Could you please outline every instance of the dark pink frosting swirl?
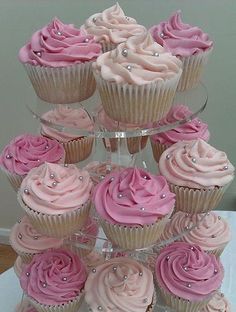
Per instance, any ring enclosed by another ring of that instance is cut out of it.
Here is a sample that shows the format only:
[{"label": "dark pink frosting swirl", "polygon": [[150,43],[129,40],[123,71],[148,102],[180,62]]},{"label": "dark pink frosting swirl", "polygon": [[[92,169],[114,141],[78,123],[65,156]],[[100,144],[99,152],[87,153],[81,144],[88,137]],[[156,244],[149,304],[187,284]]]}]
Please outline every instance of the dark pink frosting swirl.
[{"label": "dark pink frosting swirl", "polygon": [[177,11],[166,21],[161,22],[157,25],[152,26],[149,30],[153,37],[155,41],[165,48],[169,52],[176,56],[181,56],[185,57],[193,55],[198,53],[203,52],[209,49],[213,46],[213,42],[209,38],[208,34],[205,33],[198,27],[183,23],[181,19],[181,11]]},{"label": "dark pink frosting swirl", "polygon": [[11,173],[14,173],[20,175],[25,175],[33,168],[37,167],[45,162],[56,163],[62,163],[64,160],[65,152],[62,146],[57,141],[37,135],[27,134],[23,134],[15,138],[5,147],[0,156],[0,167],[4,168]]},{"label": "dark pink frosting swirl", "polygon": [[200,301],[207,298],[220,288],[224,274],[222,265],[214,255],[206,253],[198,246],[182,242],[175,242],[162,249],[156,261],[155,272],[158,283],[161,288],[174,295],[181,298],[192,301]]},{"label": "dark pink frosting swirl", "polygon": [[94,189],[93,198],[97,212],[104,219],[113,224],[136,225],[142,225],[155,223],[157,219],[169,214],[174,206],[175,200],[175,195],[170,192],[166,179],[162,176],[157,176],[138,168],[127,168],[117,172],[113,172],[105,177],[103,181],[98,184]]},{"label": "dark pink frosting swirl", "polygon": [[84,265],[78,256],[67,250],[57,249],[49,250],[41,254],[35,255],[31,263],[25,266],[20,277],[20,283],[22,288],[27,295],[42,304],[51,305],[58,305],[67,303],[70,301],[75,299],[80,293],[84,286],[87,276],[86,270]]},{"label": "dark pink frosting swirl", "polygon": [[47,25],[33,34],[30,41],[19,50],[19,60],[23,63],[29,63],[33,65],[37,65],[53,67],[63,67],[96,59],[101,54],[101,44],[95,43],[94,36],[87,34],[83,31],[74,27],[72,24],[63,24],[58,18],[54,18],[51,23]]}]

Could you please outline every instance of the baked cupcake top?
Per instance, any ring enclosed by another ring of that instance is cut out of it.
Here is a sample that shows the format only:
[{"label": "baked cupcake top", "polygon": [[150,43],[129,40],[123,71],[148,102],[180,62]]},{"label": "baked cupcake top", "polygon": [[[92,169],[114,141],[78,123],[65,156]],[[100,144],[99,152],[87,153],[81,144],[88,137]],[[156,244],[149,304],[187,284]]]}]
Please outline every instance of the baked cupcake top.
[{"label": "baked cupcake top", "polygon": [[87,165],[83,168],[89,172],[91,179],[95,185],[101,181],[102,180],[103,180],[106,175],[109,174],[114,171],[118,171],[120,167],[120,166],[114,163],[109,163],[96,161],[92,161]]},{"label": "baked cupcake top", "polygon": [[158,283],[165,291],[183,299],[194,301],[199,301],[204,300],[214,293],[215,291],[219,289],[223,279],[223,267],[213,254],[209,254],[203,251],[199,246],[190,244],[183,242],[174,242],[161,250],[156,262],[155,273]]},{"label": "baked cupcake top", "polygon": [[56,215],[60,215],[60,214],[73,211],[79,208],[87,202],[90,198],[90,194],[92,186],[92,182],[87,171],[79,169],[74,165],[60,165],[45,163],[39,167],[32,169],[22,182],[19,192],[19,195],[23,201],[27,206],[35,211],[42,213]]},{"label": "baked cupcake top", "polygon": [[12,247],[17,251],[27,253],[39,253],[46,249],[53,248],[59,248],[63,243],[62,239],[53,238],[42,235],[38,231],[34,229],[28,217],[24,216],[19,222],[15,224],[11,230],[10,237],[10,242]]},{"label": "baked cupcake top", "polygon": [[[197,118],[195,118],[186,123],[181,124],[168,131],[163,132],[155,134],[156,135],[151,136],[151,140],[158,143],[167,145],[168,146],[173,144],[179,141],[185,141],[194,140],[200,138],[206,141],[209,141],[210,134],[208,129],[208,125]],[[189,108],[184,105],[180,104],[172,107],[166,116],[159,121],[158,124],[152,125],[155,127],[168,125],[183,120],[187,118],[193,114]]]},{"label": "baked cupcake top", "polygon": [[146,28],[144,26],[137,24],[135,18],[127,17],[124,13],[118,2],[113,6],[108,8],[101,13],[94,14],[87,19],[84,24],[81,28],[86,30],[87,33],[93,35],[98,42],[102,41],[109,42],[117,44],[121,43],[125,41],[130,37],[146,32]]},{"label": "baked cupcake top", "polygon": [[175,195],[170,192],[166,179],[162,176],[157,176],[138,168],[126,168],[118,172],[113,172],[105,177],[95,188],[93,194],[93,200],[97,211],[100,216],[111,224],[136,225],[142,225],[155,223],[159,219],[169,214],[173,209],[175,201]]},{"label": "baked cupcake top", "polygon": [[37,312],[36,309],[26,300],[24,300],[16,306],[16,308],[15,312]]},{"label": "baked cupcake top", "polygon": [[230,240],[231,236],[229,224],[222,218],[213,212],[209,212],[205,217],[204,214],[195,214],[191,215],[179,211],[172,216],[168,224],[166,225],[162,235],[162,239],[168,239],[173,237],[186,230],[191,228],[196,225],[191,231],[180,237],[180,240],[191,244],[195,244],[200,246],[204,251],[212,251],[218,248],[223,248]]},{"label": "baked cupcake top", "polygon": [[29,42],[20,49],[19,54],[19,60],[23,63],[27,63],[33,65],[37,65],[51,67],[65,67],[71,65],[95,60],[101,52],[101,48],[100,44],[96,43],[93,36],[79,29],[75,28],[73,24],[63,24],[56,16],[50,23],[34,33]]},{"label": "baked cupcake top", "polygon": [[181,11],[176,11],[167,21],[163,21],[158,24],[151,27],[149,31],[152,35],[155,41],[169,51],[174,55],[179,56],[186,57],[200,53],[208,50],[213,47],[213,42],[209,38],[209,34],[205,33],[198,27],[183,23],[181,19]]},{"label": "baked cupcake top", "polygon": [[64,161],[65,152],[62,146],[55,140],[50,139],[37,135],[28,134],[24,134],[18,136],[11,140],[9,144],[5,146],[0,156],[0,166],[4,169],[13,174],[25,175],[33,168],[37,167],[45,162],[56,163],[63,163]]},{"label": "baked cupcake top", "polygon": [[158,81],[164,81],[173,78],[178,74],[180,75],[182,71],[182,62],[170,53],[165,51],[162,47],[153,40],[150,34],[146,33],[141,35],[130,37],[126,42],[121,44],[115,49],[99,56],[97,60],[92,64],[96,74],[99,73],[103,79],[107,81],[125,84],[145,85],[146,84]]},{"label": "baked cupcake top", "polygon": [[216,149],[201,139],[196,139],[198,140],[177,142],[164,151],[159,160],[159,169],[161,174],[165,176],[168,182],[175,185],[192,188],[206,188],[223,187],[232,181],[234,177],[234,167],[229,161],[225,152]]},{"label": "baked cupcake top", "polygon": [[152,272],[141,264],[134,260],[126,257],[122,257],[120,258],[113,258],[96,267],[96,269],[92,270],[85,284],[85,299],[90,308],[94,311],[101,307],[100,310],[110,312],[108,311],[135,312],[146,312],[148,307],[152,304],[154,291],[154,286]]},{"label": "baked cupcake top", "polygon": [[210,301],[205,308],[204,308],[199,312],[231,312],[231,308],[230,304],[226,298],[225,297],[223,293],[217,292]]},{"label": "baked cupcake top", "polygon": [[[94,123],[85,110],[81,108],[76,109],[63,105],[58,105],[58,107],[54,109],[49,111],[42,115],[42,119],[46,120],[58,125],[70,128],[79,129],[89,131],[93,131],[94,127]],[[46,136],[53,138],[61,142],[68,142],[76,139],[82,137],[74,133],[70,133],[66,131],[60,131],[54,128],[48,126],[42,123],[41,126],[41,133]]]},{"label": "baked cupcake top", "polygon": [[22,288],[27,295],[41,304],[50,305],[58,305],[65,304],[75,299],[80,293],[84,287],[87,276],[85,266],[78,256],[67,250],[59,249],[52,249],[44,252],[44,253],[35,255],[31,263],[25,266],[20,278],[20,283]]}]

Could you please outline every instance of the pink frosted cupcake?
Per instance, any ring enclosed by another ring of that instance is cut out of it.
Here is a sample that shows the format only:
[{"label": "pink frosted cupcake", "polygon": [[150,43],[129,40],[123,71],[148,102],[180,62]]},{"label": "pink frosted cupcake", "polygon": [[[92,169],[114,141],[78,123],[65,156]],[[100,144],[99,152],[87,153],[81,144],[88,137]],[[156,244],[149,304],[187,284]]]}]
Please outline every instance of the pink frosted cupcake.
[{"label": "pink frosted cupcake", "polygon": [[24,134],[18,136],[11,140],[9,144],[5,146],[0,156],[0,167],[7,176],[12,186],[17,191],[23,179],[31,169],[37,167],[45,162],[56,163],[64,163],[65,152],[62,146],[55,140],[49,139],[39,135],[28,134]]},{"label": "pink frosted cupcake", "polygon": [[101,44],[103,52],[106,52],[115,48],[119,44],[126,41],[129,37],[141,34],[146,32],[146,28],[144,26],[137,24],[135,18],[127,17],[118,3],[109,8],[105,9],[102,13],[98,13],[94,14],[87,19],[81,29],[85,30],[89,34],[94,36],[95,40]]},{"label": "pink frosted cupcake", "polygon": [[183,91],[195,87],[199,82],[201,78],[203,70],[213,49],[213,42],[209,38],[208,34],[205,33],[198,27],[183,23],[181,19],[181,11],[177,11],[166,21],[161,22],[157,25],[152,26],[150,30],[149,30],[155,41],[165,48],[168,51],[179,58],[183,63],[183,72],[178,86],[178,90]]},{"label": "pink frosted cupcake", "polygon": [[228,159],[226,153],[218,150],[201,139],[199,139],[192,141],[183,141],[174,144],[163,152],[159,161],[159,169],[161,174],[165,176],[170,186],[171,191],[176,194],[176,203],[175,207],[176,211],[183,211],[191,214],[207,212],[215,208],[221,200],[224,193],[234,177],[234,167]]},{"label": "pink frosted cupcake", "polygon": [[51,103],[60,104],[79,102],[88,98],[94,93],[96,86],[94,78],[91,69],[91,65],[101,52],[101,48],[100,44],[96,43],[93,36],[88,34],[81,30],[76,28],[71,24],[63,24],[58,18],[54,18],[50,23],[34,33],[28,43],[19,50],[19,61],[23,63],[30,80],[38,97],[45,101]]},{"label": "pink frosted cupcake", "polygon": [[20,278],[20,284],[27,298],[37,311],[42,312],[77,312],[81,303],[82,295],[84,286],[87,276],[86,268],[78,256],[67,250],[59,249],[52,249],[41,254],[35,255],[31,263],[25,266]]},{"label": "pink frosted cupcake", "polygon": [[[93,137],[86,137],[77,135],[74,133],[70,133],[67,131],[60,131],[56,129],[41,123],[41,134],[44,136],[55,139],[62,144],[65,150],[66,154],[65,163],[76,163],[85,159],[90,155],[92,150],[93,144]],[[81,108],[77,109],[71,108],[66,106],[60,105],[55,109],[51,110],[46,113],[42,115],[42,119],[64,127],[78,129],[78,130],[93,131],[94,127],[94,123],[93,122],[86,111]]]},{"label": "pink frosted cupcake", "polygon": [[[186,232],[183,236],[181,235],[179,239],[180,240],[191,244],[195,244],[201,247],[205,251],[209,253],[213,253],[217,257],[219,257],[230,240],[231,238],[230,227],[226,220],[225,220],[213,212],[209,212],[205,217],[204,214],[192,214],[190,215],[180,211],[179,211],[173,215],[170,220],[167,224],[161,236],[161,240],[167,240],[171,238],[175,237],[180,234]],[[194,228],[190,231],[187,231],[192,228]]]},{"label": "pink frosted cupcake", "polygon": [[201,311],[198,312],[231,312],[231,306],[228,300],[225,298],[223,293],[217,292],[207,305],[208,306],[204,307]]},{"label": "pink frosted cupcake", "polygon": [[120,257],[122,258],[115,258],[107,261],[93,269],[88,276],[85,286],[85,300],[91,311],[105,311],[138,312],[149,312],[153,311],[155,304],[155,293],[152,272],[134,259]]},{"label": "pink frosted cupcake", "polygon": [[[208,142],[210,135],[207,124],[203,123],[200,119],[195,118],[186,123],[181,124],[168,131],[161,132],[154,135],[150,137],[151,144],[154,158],[158,163],[160,158],[160,157],[164,150],[165,150],[172,145],[179,141],[188,141],[195,140],[199,138],[204,140]],[[168,114],[154,126],[165,126],[188,118],[192,113],[187,106],[183,105],[177,105],[172,107]]]},{"label": "pink frosted cupcake", "polygon": [[206,306],[220,287],[224,276],[223,267],[214,255],[205,253],[199,246],[181,242],[175,242],[161,250],[160,254],[158,255],[155,267],[155,277],[160,290],[161,295],[168,306],[172,307],[175,311],[179,312],[186,311],[197,312]]},{"label": "pink frosted cupcake", "polygon": [[174,194],[169,191],[168,185],[164,177],[155,175],[138,168],[126,168],[119,172],[113,172],[105,177],[95,188],[93,194],[93,201],[97,212],[100,218],[100,222],[107,237],[116,245],[122,248],[131,250],[147,247],[153,244],[160,236],[168,218],[174,207],[175,199]]},{"label": "pink frosted cupcake", "polygon": [[62,239],[53,238],[49,237],[43,235],[33,228],[28,217],[24,216],[20,221],[15,224],[11,230],[10,237],[10,242],[12,247],[25,263],[30,262],[35,254],[40,253],[45,250],[51,248],[57,248],[61,247],[63,243]]},{"label": "pink frosted cupcake", "polygon": [[87,171],[78,169],[75,165],[67,165],[67,166],[45,163],[39,167],[32,169],[22,183],[18,193],[18,201],[28,216],[35,229],[46,236],[62,238],[70,235],[76,231],[81,229],[86,221],[90,210],[90,194],[92,186],[92,182]]},{"label": "pink frosted cupcake", "polygon": [[32,306],[28,300],[24,299],[23,301],[16,306],[15,312],[37,312],[37,310]]}]

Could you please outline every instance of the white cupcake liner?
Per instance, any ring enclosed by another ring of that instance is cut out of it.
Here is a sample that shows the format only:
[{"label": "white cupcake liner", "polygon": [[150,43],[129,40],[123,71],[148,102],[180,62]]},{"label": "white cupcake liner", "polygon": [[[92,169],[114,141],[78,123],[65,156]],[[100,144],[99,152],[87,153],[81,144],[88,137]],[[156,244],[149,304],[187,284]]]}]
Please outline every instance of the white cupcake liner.
[{"label": "white cupcake liner", "polygon": [[1,167],[2,172],[4,172],[4,173],[8,179],[11,185],[16,192],[17,192],[21,184],[23,179],[24,179],[25,175],[22,176],[15,173],[11,173],[4,168]]},{"label": "white cupcake liner", "polygon": [[102,41],[98,42],[101,44],[102,48],[102,52],[105,53],[112,50],[116,48],[118,44],[113,43],[109,42]]},{"label": "white cupcake liner", "polygon": [[11,246],[21,259],[23,263],[30,263],[33,257],[36,253],[29,253],[23,252],[16,248],[12,242],[10,241]]},{"label": "white cupcake liner", "polygon": [[214,209],[219,204],[228,185],[224,187],[216,187],[212,189],[193,189],[185,187],[182,187],[171,184],[169,184],[171,192],[175,193],[176,195],[175,212],[182,211],[191,214],[195,214],[208,212]]},{"label": "white cupcake liner", "polygon": [[188,57],[179,57],[183,64],[183,70],[177,89],[177,91],[184,91],[192,88],[196,86],[197,86],[201,79],[204,68],[208,61],[209,56],[212,52],[213,48],[212,48],[208,50]]},{"label": "white cupcake liner", "polygon": [[89,157],[92,151],[93,146],[94,138],[90,137],[83,137],[78,139],[67,142],[62,142],[63,147],[65,151],[65,163],[69,164],[73,164],[84,160]]},{"label": "white cupcake liner", "polygon": [[[148,137],[149,136],[145,136],[141,137],[137,137],[129,138],[125,139],[126,140],[127,147],[130,154],[134,154],[145,148],[147,143]],[[112,152],[116,152],[118,148],[118,139],[114,138],[105,138],[104,140],[103,138],[104,145],[106,149]],[[124,139],[120,139],[120,140],[124,140]]]},{"label": "white cupcake liner", "polygon": [[167,114],[171,107],[176,90],[182,72],[180,69],[180,72],[170,79],[166,81],[153,82],[148,84],[139,86],[137,85],[122,84],[106,81],[99,76],[98,74],[94,73],[100,95],[103,108],[109,117],[115,120],[127,123],[145,124],[151,122],[158,121]]},{"label": "white cupcake liner", "polygon": [[213,254],[217,257],[215,258],[219,258],[223,252],[225,248],[228,243],[227,243],[225,244],[223,245],[225,246],[220,247],[210,250],[205,250],[206,252],[210,254]]},{"label": "white cupcake liner", "polygon": [[24,64],[25,69],[31,82],[34,89],[38,97],[47,102],[55,104],[66,104],[78,102],[82,101],[90,97],[94,92],[96,88],[96,83],[92,71],[92,61],[64,67],[60,67],[56,68],[43,66],[36,66],[29,64]]},{"label": "white cupcake liner", "polygon": [[108,223],[106,220],[100,219],[101,225],[108,239],[116,245],[121,248],[129,250],[139,249],[151,246],[158,240],[162,233],[168,219],[168,216],[166,216],[156,221],[158,222],[149,225],[139,226],[128,226]]},{"label": "white cupcake liner", "polygon": [[30,220],[34,228],[40,233],[47,236],[52,237],[59,238],[63,238],[67,237],[72,234],[76,231],[81,229],[85,223],[88,217],[90,208],[90,201],[88,201],[83,205],[79,208],[73,211],[72,211],[58,215],[51,215],[37,212],[27,206],[23,201],[21,197],[20,193],[18,193],[18,201],[21,206],[26,213]]},{"label": "white cupcake liner", "polygon": [[153,154],[153,156],[156,162],[158,163],[162,153],[166,150],[169,146],[168,146],[164,144],[158,143],[160,142],[155,142],[150,138],[151,145]]},{"label": "white cupcake liner", "polygon": [[18,278],[20,278],[24,263],[23,262],[20,256],[18,256],[15,262],[13,267],[14,269],[14,271]]}]

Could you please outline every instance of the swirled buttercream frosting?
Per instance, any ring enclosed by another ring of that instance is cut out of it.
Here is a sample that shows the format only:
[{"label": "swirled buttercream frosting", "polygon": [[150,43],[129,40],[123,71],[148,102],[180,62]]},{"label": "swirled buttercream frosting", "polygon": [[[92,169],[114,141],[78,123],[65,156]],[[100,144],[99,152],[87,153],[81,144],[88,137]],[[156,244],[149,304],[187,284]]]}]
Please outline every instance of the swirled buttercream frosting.
[{"label": "swirled buttercream frosting", "polygon": [[232,181],[234,176],[234,167],[229,161],[225,152],[216,149],[201,139],[196,139],[198,140],[177,142],[164,151],[159,160],[159,165],[160,173],[165,176],[168,182],[175,185],[199,189],[206,188],[221,187],[226,185]]},{"label": "swirled buttercream frosting", "polygon": [[[153,135],[151,138],[153,142],[157,142],[161,144],[164,144],[168,146],[173,144],[179,141],[188,141],[195,140],[199,138],[203,139],[205,141],[209,141],[210,134],[208,129],[208,125],[196,117],[188,122],[177,126],[170,130]],[[155,127],[164,126],[175,123],[176,122],[181,121],[187,118],[193,114],[187,106],[180,104],[172,107],[166,116],[157,123],[159,124],[154,124]]]},{"label": "swirled buttercream frosting", "polygon": [[115,49],[103,54],[93,63],[93,67],[96,73],[99,73],[104,80],[112,82],[142,85],[157,81],[165,81],[175,76],[182,71],[182,62],[170,53],[165,51],[165,49],[155,42],[149,33],[145,33],[141,35],[130,37],[126,42],[121,44]]},{"label": "swirled buttercream frosting", "polygon": [[165,48],[166,50],[171,52],[173,55],[186,57],[208,50],[213,46],[213,42],[209,38],[209,34],[205,33],[198,27],[183,23],[181,19],[181,11],[177,11],[166,21],[161,22],[157,25],[152,26],[149,30],[153,37],[155,41]]},{"label": "swirled buttercream frosting", "polygon": [[[63,105],[58,105],[58,107],[54,109],[49,111],[42,115],[42,119],[53,123],[54,124],[70,128],[79,129],[87,131],[92,131],[94,128],[94,124],[92,120],[84,109],[80,108],[76,109]],[[46,136],[53,138],[61,142],[68,142],[76,139],[82,137],[73,133],[69,133],[67,129],[67,131],[60,131],[43,123],[41,125],[41,133]]]},{"label": "swirled buttercream frosting", "polygon": [[231,308],[230,304],[226,298],[225,297],[223,293],[217,292],[210,301],[207,305],[207,306],[203,308],[200,312],[231,312]]},{"label": "swirled buttercream frosting", "polygon": [[45,162],[56,163],[62,163],[64,160],[65,152],[63,148],[57,141],[37,135],[27,134],[23,134],[11,140],[9,144],[5,147],[0,156],[0,166],[10,172],[20,175],[26,175],[32,168],[37,167]]},{"label": "swirled buttercream frosting", "polygon": [[85,267],[83,263],[78,256],[67,250],[57,249],[54,249],[43,252],[45,253],[35,255],[31,263],[25,266],[20,278],[20,283],[22,288],[27,295],[41,304],[52,305],[59,305],[67,303],[74,300],[80,293],[84,286],[87,275]]},{"label": "swirled buttercream frosting", "polygon": [[92,182],[87,171],[79,169],[74,165],[67,165],[67,166],[45,163],[39,167],[32,169],[22,182],[20,190],[20,195],[23,201],[27,206],[35,211],[42,213],[56,215],[73,211],[79,208],[89,200],[92,186]]},{"label": "swirled buttercream frosting", "polygon": [[152,272],[141,264],[132,259],[125,257],[114,258],[96,267],[89,275],[85,285],[85,299],[92,311],[97,311],[98,307],[101,307],[103,311],[140,312],[146,312],[149,305],[152,304],[154,288]]},{"label": "swirled buttercream frosting", "polygon": [[87,19],[81,29],[85,29],[87,33],[93,35],[98,42],[100,41],[111,42],[117,44],[121,43],[127,40],[129,37],[141,34],[147,31],[144,26],[138,24],[134,18],[128,17],[125,15],[122,9],[117,2],[115,5],[105,10],[101,13],[94,14]]},{"label": "swirled buttercream frosting", "polygon": [[175,296],[192,301],[200,301],[209,298],[209,296],[213,295],[215,291],[219,289],[223,279],[223,267],[214,255],[206,253],[198,246],[182,242],[174,242],[161,250],[156,262],[155,268],[155,272],[158,284],[161,288]]},{"label": "swirled buttercream frosting", "polygon": [[162,176],[157,176],[138,168],[127,168],[117,172],[113,172],[105,177],[95,188],[93,194],[93,200],[98,214],[104,219],[113,224],[132,225],[142,225],[155,223],[160,218],[169,214],[173,209],[175,201],[175,195],[170,192],[166,179]]},{"label": "swirled buttercream frosting", "polygon": [[82,30],[75,28],[73,24],[64,24],[56,17],[47,25],[33,34],[29,42],[20,49],[19,54],[19,60],[23,63],[28,63],[32,65],[38,65],[52,67],[65,67],[71,65],[95,60],[101,52],[101,48],[100,44],[96,43],[93,35],[88,34]]}]

